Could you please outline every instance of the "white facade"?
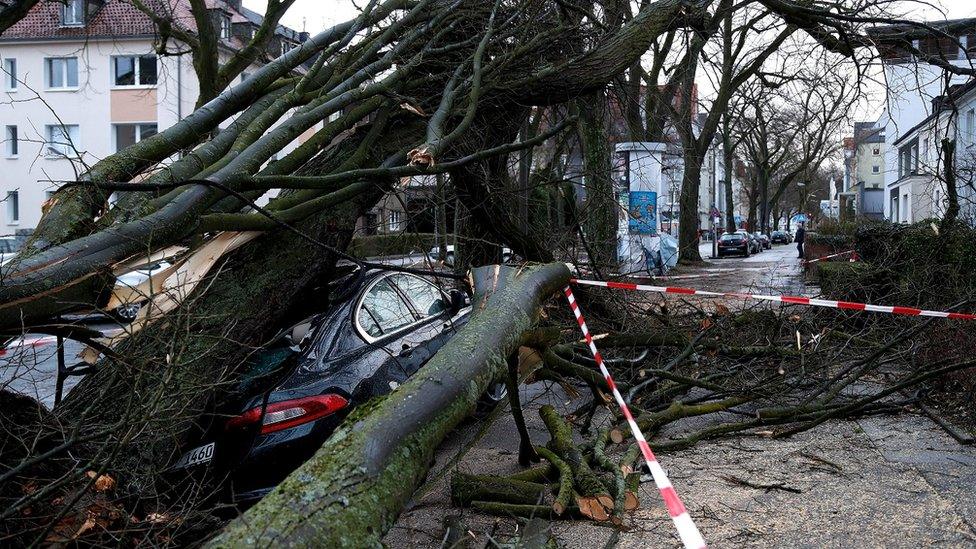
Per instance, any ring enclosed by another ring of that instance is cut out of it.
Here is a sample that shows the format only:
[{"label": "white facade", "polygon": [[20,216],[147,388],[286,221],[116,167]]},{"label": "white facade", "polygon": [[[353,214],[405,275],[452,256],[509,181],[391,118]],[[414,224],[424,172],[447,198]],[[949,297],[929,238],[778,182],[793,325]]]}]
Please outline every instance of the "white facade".
[{"label": "white facade", "polygon": [[[932,188],[931,179],[919,176],[903,169],[904,163],[899,164],[899,156],[903,151],[908,134],[918,134],[918,126],[933,114],[933,101],[946,93],[943,69],[906,57],[887,60],[884,65],[887,88],[887,104],[878,124],[884,127],[885,145],[883,152],[884,190],[884,218],[898,222],[910,222],[930,217],[937,208],[933,209],[933,201],[938,198],[939,189]],[[961,43],[957,57],[949,62],[960,66],[968,66],[975,55],[966,32],[962,32],[958,39]],[[935,143],[923,130],[919,136],[916,152],[910,153],[919,158],[928,158],[934,155]],[[949,81],[951,85],[965,84],[968,77],[954,74]],[[917,48],[925,49],[918,39],[912,43]]]},{"label": "white facade", "polygon": [[[0,154],[0,197],[8,201],[0,214],[0,232],[12,233],[15,229],[35,227],[41,216],[41,206],[60,181],[75,180],[86,168],[117,150],[117,135],[131,135],[137,140],[169,127],[192,110],[198,94],[198,85],[188,56],[155,58],[149,38],[111,41],[28,41],[0,42],[0,56],[5,70],[9,70],[12,60],[16,68],[15,88],[10,75],[4,72],[0,93],[0,126],[3,130]],[[148,56],[157,67],[156,84],[115,85],[115,57]],[[71,146],[47,147],[53,132],[70,135]],[[67,156],[51,153],[57,148],[75,149]],[[19,203],[16,208],[11,204],[15,196]],[[67,126],[69,131],[58,131],[60,126]]]},{"label": "white facade", "polygon": [[[122,0],[95,2],[72,1],[67,3],[40,2],[0,37],[0,202],[0,235],[35,228],[42,215],[42,206],[61,183],[79,179],[92,165],[123,148],[169,128],[193,111],[200,91],[188,46],[170,40],[166,48],[181,55],[156,56],[156,30],[148,16]],[[223,0],[207,3],[221,22],[219,41],[221,64],[251,40],[264,18],[240,5],[239,1]],[[230,84],[237,85],[266,60],[292,48],[308,36],[279,26],[260,58]],[[186,0],[179,0],[168,7],[175,24],[196,33]],[[278,154],[286,154],[315,131],[311,128]]]},{"label": "white facade", "polygon": [[905,133],[895,142],[897,178],[886,186],[886,215],[890,221],[902,223],[911,223],[942,216],[946,209],[946,184],[942,174],[944,167],[941,151],[941,144],[944,139],[954,140],[956,144],[955,157],[955,171],[957,175],[957,190],[963,219],[974,221],[974,204],[972,187],[967,182],[976,167],[976,81],[971,81],[967,86],[954,94],[952,100],[954,108],[945,108],[927,118],[910,131]]}]

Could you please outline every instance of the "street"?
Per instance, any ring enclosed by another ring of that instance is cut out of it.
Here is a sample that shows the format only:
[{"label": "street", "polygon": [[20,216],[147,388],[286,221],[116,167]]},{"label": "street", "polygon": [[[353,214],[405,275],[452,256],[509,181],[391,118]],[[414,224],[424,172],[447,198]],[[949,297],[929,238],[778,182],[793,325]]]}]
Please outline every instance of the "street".
[{"label": "street", "polygon": [[796,244],[774,245],[769,249],[745,258],[737,256],[717,258],[711,258],[712,246],[710,241],[699,245],[699,252],[706,263],[705,267],[691,268],[683,268],[674,276],[665,278],[683,282],[675,285],[718,291],[743,292],[758,289],[765,293],[802,294],[804,290],[799,275],[801,271]]},{"label": "street", "polygon": [[[50,409],[54,406],[55,400],[58,367],[56,338],[49,336],[41,336],[34,334],[26,334],[24,338],[15,340],[9,344],[0,357],[0,389],[6,389],[33,397]],[[77,357],[85,347],[74,340],[65,340],[64,345],[65,365],[70,366],[80,361]],[[118,329],[118,325],[102,317],[92,317],[85,327],[106,333]],[[80,377],[72,376],[65,379],[63,394],[67,394],[79,381]]]}]

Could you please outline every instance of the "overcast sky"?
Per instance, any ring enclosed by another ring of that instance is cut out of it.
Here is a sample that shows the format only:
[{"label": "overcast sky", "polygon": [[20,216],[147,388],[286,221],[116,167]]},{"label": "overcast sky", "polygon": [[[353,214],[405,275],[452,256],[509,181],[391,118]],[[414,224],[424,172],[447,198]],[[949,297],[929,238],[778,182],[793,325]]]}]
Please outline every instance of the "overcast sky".
[{"label": "overcast sky", "polygon": [[[365,5],[367,0],[297,0],[283,19],[283,23],[296,30],[306,30],[313,33],[339,22],[347,20],[356,15],[356,5]],[[976,16],[976,0],[936,0],[933,4],[941,7],[924,7],[917,4],[910,5],[906,4],[906,10],[910,10],[913,16],[922,19],[958,18]],[[246,6],[257,11],[263,12],[267,0],[243,0]]]}]

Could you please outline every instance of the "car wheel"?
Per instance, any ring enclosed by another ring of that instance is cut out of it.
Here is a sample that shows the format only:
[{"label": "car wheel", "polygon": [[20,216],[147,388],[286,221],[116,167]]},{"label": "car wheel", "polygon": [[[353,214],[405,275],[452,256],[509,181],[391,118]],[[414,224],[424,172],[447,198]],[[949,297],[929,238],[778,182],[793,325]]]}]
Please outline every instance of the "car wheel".
[{"label": "car wheel", "polygon": [[121,305],[113,311],[113,316],[117,319],[123,322],[130,323],[135,320],[141,308],[141,304],[135,303],[131,303],[129,304]]},{"label": "car wheel", "polygon": [[495,408],[499,403],[507,398],[508,394],[506,383],[500,382],[490,386],[481,397],[477,403],[475,412],[474,414],[476,418],[481,419],[487,417]]}]

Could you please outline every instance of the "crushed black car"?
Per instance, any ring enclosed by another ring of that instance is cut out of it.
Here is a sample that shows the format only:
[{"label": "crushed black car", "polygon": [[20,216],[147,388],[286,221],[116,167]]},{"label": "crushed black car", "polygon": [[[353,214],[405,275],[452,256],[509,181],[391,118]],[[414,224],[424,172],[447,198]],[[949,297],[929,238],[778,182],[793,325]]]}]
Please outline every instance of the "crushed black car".
[{"label": "crushed black car", "polygon": [[[444,291],[433,278],[404,273],[373,270],[349,275],[336,286],[344,288],[328,309],[288,329],[276,343],[259,352],[241,386],[235,404],[218,420],[214,421],[199,443],[186,451],[169,470],[180,472],[205,469],[215,476],[226,478],[227,497],[238,504],[256,501],[309,458],[355,407],[390,392],[419,370],[467,321],[470,310],[466,294],[458,290]],[[490,401],[503,399],[506,393],[497,386],[484,398]]]}]

